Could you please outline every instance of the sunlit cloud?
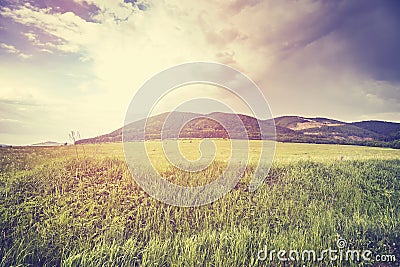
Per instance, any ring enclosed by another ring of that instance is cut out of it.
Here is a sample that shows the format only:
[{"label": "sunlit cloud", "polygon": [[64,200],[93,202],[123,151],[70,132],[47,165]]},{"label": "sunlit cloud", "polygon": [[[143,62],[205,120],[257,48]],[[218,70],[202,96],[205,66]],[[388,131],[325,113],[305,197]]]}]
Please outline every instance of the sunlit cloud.
[{"label": "sunlit cloud", "polygon": [[4,49],[9,53],[18,55],[19,57],[23,59],[27,59],[31,57],[32,57],[32,55],[23,53],[14,46],[13,45],[9,45],[4,43],[0,43],[0,47]]}]

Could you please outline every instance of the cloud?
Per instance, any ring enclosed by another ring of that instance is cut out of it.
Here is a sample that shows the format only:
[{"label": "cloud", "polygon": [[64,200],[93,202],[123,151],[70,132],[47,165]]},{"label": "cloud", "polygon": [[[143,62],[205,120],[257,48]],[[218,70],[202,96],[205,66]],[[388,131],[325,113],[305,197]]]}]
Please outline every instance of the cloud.
[{"label": "cloud", "polygon": [[36,45],[51,48],[55,48],[61,51],[66,52],[75,53],[80,52],[84,44],[80,41],[86,39],[80,37],[94,28],[90,27],[95,23],[88,22],[71,12],[61,13],[56,13],[50,8],[45,8],[41,9],[32,5],[28,2],[15,9],[7,8],[3,8],[0,13],[0,14],[6,17],[9,17],[26,26],[34,27],[43,31],[47,34],[54,37],[52,42],[40,43],[38,36],[32,33],[25,33],[25,36]]},{"label": "cloud", "polygon": [[28,127],[29,124],[38,120],[38,114],[44,109],[46,109],[47,104],[40,96],[40,92],[34,88],[24,89],[20,88],[17,90],[8,86],[6,82],[3,79],[0,83],[1,90],[0,95],[0,124],[4,127],[0,127],[0,134],[18,133],[23,128],[25,132],[30,130],[37,131],[34,127]]},{"label": "cloud", "polygon": [[4,49],[9,53],[18,55],[20,58],[25,59],[31,58],[32,56],[31,54],[27,54],[23,53],[14,46],[13,45],[9,45],[4,43],[0,43],[0,47]]},{"label": "cloud", "polygon": [[11,45],[3,44],[5,43],[0,43],[0,47],[4,48],[5,49],[10,53],[17,54],[20,52],[19,50],[14,47],[16,46]]},{"label": "cloud", "polygon": [[[41,0],[28,3],[14,2],[0,8],[0,17],[11,19],[23,28],[23,39],[38,50],[40,57],[23,49],[23,42],[5,41],[1,48],[11,54],[18,47],[33,59],[42,60],[44,72],[52,74],[56,71],[61,74],[58,82],[46,83],[45,79],[36,85],[47,89],[45,94],[56,95],[64,99],[54,113],[54,124],[59,123],[64,115],[63,123],[79,128],[83,134],[93,135],[100,134],[121,126],[129,102],[137,89],[153,75],[170,66],[192,61],[215,61],[227,64],[241,71],[255,81],[268,98],[274,115],[289,114],[332,117],[344,120],[356,120],[362,118],[395,118],[400,109],[399,79],[400,59],[397,50],[400,46],[398,4],[373,1],[303,1],[241,0],[227,1],[207,0],[194,2],[174,0],[146,1],[110,1],[104,0],[46,1]],[[236,103],[230,95],[222,96],[219,91],[207,90],[210,95],[228,102]],[[193,97],[199,92],[192,88]],[[27,84],[18,86],[26,88]]]},{"label": "cloud", "polygon": [[38,41],[38,37],[35,33],[31,32],[26,32],[28,33],[23,33],[23,34],[27,39],[33,43],[36,43]]}]

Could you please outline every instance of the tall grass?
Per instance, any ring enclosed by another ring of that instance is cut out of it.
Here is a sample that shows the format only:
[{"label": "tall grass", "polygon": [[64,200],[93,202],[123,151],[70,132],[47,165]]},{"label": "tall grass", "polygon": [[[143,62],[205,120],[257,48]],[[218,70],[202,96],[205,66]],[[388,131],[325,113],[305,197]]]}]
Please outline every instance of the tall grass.
[{"label": "tall grass", "polygon": [[[212,204],[195,208],[174,207],[158,202],[147,195],[132,179],[124,161],[118,157],[89,156],[91,150],[86,148],[87,156],[78,158],[66,156],[62,153],[55,157],[56,151],[36,149],[37,157],[28,156],[26,151],[9,150],[1,154],[2,160],[0,180],[0,231],[1,237],[0,266],[222,266],[283,266],[278,262],[259,261],[257,254],[265,246],[270,249],[302,250],[309,249],[321,250],[336,247],[337,238],[345,238],[350,248],[369,249],[375,254],[393,254],[400,260],[398,245],[400,238],[400,159],[326,160],[319,162],[312,160],[276,163],[267,175],[263,186],[253,193],[247,191],[253,166],[248,166],[246,174],[232,191]],[[312,264],[322,266],[358,266],[358,262],[330,262],[326,260]],[[215,162],[210,166],[209,173],[218,173],[225,163]],[[173,175],[174,169],[166,169],[164,175]],[[176,173],[177,179],[182,182],[182,174]],[[209,178],[198,174],[196,180]]]}]

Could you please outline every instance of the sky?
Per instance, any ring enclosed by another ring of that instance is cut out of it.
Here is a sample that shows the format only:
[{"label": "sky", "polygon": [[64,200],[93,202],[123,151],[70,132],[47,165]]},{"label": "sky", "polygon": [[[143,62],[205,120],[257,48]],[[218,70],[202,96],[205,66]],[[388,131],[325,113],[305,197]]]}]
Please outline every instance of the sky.
[{"label": "sky", "polygon": [[[166,68],[187,62],[206,61],[222,63],[238,70],[253,80],[264,94],[274,116],[295,115],[310,117],[325,117],[347,121],[371,120],[375,119],[400,122],[400,42],[400,1],[284,0],[226,0],[183,1],[179,0],[85,0],[0,0],[0,144],[24,145],[45,141],[67,142],[70,130],[78,130],[83,138],[105,134],[123,126],[125,114],[131,99],[144,82]],[[235,96],[217,87],[192,85],[160,101],[156,112],[166,112],[180,101],[196,97],[211,97],[237,107],[239,112],[246,113]]]}]

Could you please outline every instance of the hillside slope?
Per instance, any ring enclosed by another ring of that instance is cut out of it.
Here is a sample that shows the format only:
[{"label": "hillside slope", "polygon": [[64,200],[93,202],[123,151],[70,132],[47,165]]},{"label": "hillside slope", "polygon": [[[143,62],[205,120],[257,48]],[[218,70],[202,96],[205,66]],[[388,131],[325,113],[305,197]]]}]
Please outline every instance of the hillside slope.
[{"label": "hillside slope", "polygon": [[[186,112],[162,113],[149,118],[146,125],[146,134],[144,135],[142,130],[146,122],[145,118],[125,126],[125,140],[133,141],[172,138],[222,138],[243,139],[247,138],[252,139],[271,139],[274,133],[264,131],[262,136],[260,129],[272,129],[273,122],[275,124],[277,141],[288,142],[347,144],[400,148],[400,123],[380,121],[367,121],[350,123],[324,118],[308,118],[297,116],[284,116],[269,120],[258,120],[251,116],[218,112],[212,113],[206,115]],[[108,134],[88,139],[79,140],[77,144],[111,142],[122,142],[122,127]]]}]

